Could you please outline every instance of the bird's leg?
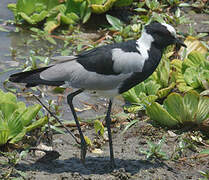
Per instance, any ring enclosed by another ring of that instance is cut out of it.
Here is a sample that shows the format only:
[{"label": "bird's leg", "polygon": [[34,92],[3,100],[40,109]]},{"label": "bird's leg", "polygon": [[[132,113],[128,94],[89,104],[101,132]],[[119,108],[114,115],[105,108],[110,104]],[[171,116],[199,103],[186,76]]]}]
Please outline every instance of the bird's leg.
[{"label": "bird's leg", "polygon": [[72,102],[74,97],[84,91],[83,89],[80,89],[72,93],[67,96],[67,101],[69,105],[73,115],[74,119],[76,123],[76,125],[78,129],[80,135],[81,143],[81,160],[84,165],[85,162],[85,158],[87,149],[87,145],[85,140],[84,137],[83,133],[82,133],[81,129],[76,113]]},{"label": "bird's leg", "polygon": [[109,145],[110,153],[110,161],[112,168],[115,168],[115,163],[113,149],[112,141],[111,130],[110,126],[111,122],[111,116],[110,118],[112,104],[112,100],[110,98],[107,112],[105,119],[106,121],[106,125],[108,132]]}]

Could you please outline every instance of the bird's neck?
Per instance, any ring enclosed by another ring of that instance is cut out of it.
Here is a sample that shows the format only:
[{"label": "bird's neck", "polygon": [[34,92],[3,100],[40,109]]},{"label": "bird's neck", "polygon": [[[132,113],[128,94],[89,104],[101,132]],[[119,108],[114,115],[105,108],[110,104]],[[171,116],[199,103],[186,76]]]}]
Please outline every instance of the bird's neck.
[{"label": "bird's neck", "polygon": [[146,57],[148,53],[149,50],[151,49],[152,43],[154,40],[154,39],[151,35],[146,32],[146,30],[143,30],[141,37],[136,41],[137,47],[137,48],[144,57]]},{"label": "bird's neck", "polygon": [[[152,65],[148,67],[155,69],[156,67],[159,63],[162,55],[163,49],[155,44],[155,40],[151,34],[147,33],[145,29],[144,29],[141,36],[136,42],[137,46],[137,50],[139,51],[143,58],[144,57],[146,59],[145,64],[149,64]],[[147,61],[149,62],[146,62]],[[145,68],[146,70],[146,67]]]}]

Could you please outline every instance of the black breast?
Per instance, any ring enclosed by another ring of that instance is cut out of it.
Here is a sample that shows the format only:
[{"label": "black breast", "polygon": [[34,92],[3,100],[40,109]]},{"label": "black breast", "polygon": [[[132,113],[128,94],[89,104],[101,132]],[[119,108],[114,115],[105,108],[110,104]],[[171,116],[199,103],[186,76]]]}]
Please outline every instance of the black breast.
[{"label": "black breast", "polygon": [[145,62],[144,66],[142,70],[142,72],[135,72],[128,78],[123,82],[121,87],[119,88],[119,92],[120,94],[127,91],[133,87],[147,79],[155,70],[157,67],[161,59],[162,55],[162,51],[153,47],[152,46],[152,50],[147,53],[149,53],[149,57]]}]

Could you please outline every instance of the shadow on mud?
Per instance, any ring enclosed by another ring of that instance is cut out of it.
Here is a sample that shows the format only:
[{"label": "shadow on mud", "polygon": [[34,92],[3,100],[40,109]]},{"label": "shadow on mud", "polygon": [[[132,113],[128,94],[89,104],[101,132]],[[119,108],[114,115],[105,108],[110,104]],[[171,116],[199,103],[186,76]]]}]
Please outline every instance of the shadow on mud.
[{"label": "shadow on mud", "polygon": [[[86,175],[95,174],[101,175],[105,174],[110,173],[113,171],[110,166],[109,163],[109,157],[87,157],[86,160],[85,167],[78,158],[72,158],[62,160],[58,160],[47,162],[48,161],[43,162],[39,162],[31,163],[33,162],[20,163],[17,168],[18,169],[25,172],[30,171],[44,171],[48,173],[57,174],[65,172],[66,173],[72,173],[77,172],[82,175]],[[166,166],[167,165],[161,162],[154,162],[142,160],[130,159],[121,159],[115,158],[116,164],[116,170],[120,169],[124,169],[126,173],[130,173],[132,175],[137,174],[140,170],[153,169]]]}]

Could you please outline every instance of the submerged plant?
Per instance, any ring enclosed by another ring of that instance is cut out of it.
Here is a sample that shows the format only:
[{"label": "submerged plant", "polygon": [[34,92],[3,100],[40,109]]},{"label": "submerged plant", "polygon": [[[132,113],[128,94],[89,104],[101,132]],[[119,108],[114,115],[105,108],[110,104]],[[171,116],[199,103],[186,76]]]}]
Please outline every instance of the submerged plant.
[{"label": "submerged plant", "polygon": [[37,114],[41,108],[41,106],[37,104],[32,106],[26,107],[25,103],[20,101],[21,102],[18,102],[15,95],[11,93],[4,93],[1,89],[0,91],[0,145],[3,145],[7,143],[7,142],[11,143],[15,143],[19,141],[23,138],[26,133],[30,131],[47,123],[47,121],[48,121],[46,117],[44,117],[36,121],[33,121]]},{"label": "submerged plant", "polygon": [[149,106],[147,106],[146,111],[148,116],[153,120],[164,126],[170,127],[174,127],[181,126],[185,124],[202,125],[203,122],[209,118],[209,97],[204,96],[200,96],[197,92],[192,91],[185,93],[184,97],[177,93],[173,93],[169,95],[163,103],[163,106],[156,102],[154,102]]}]

